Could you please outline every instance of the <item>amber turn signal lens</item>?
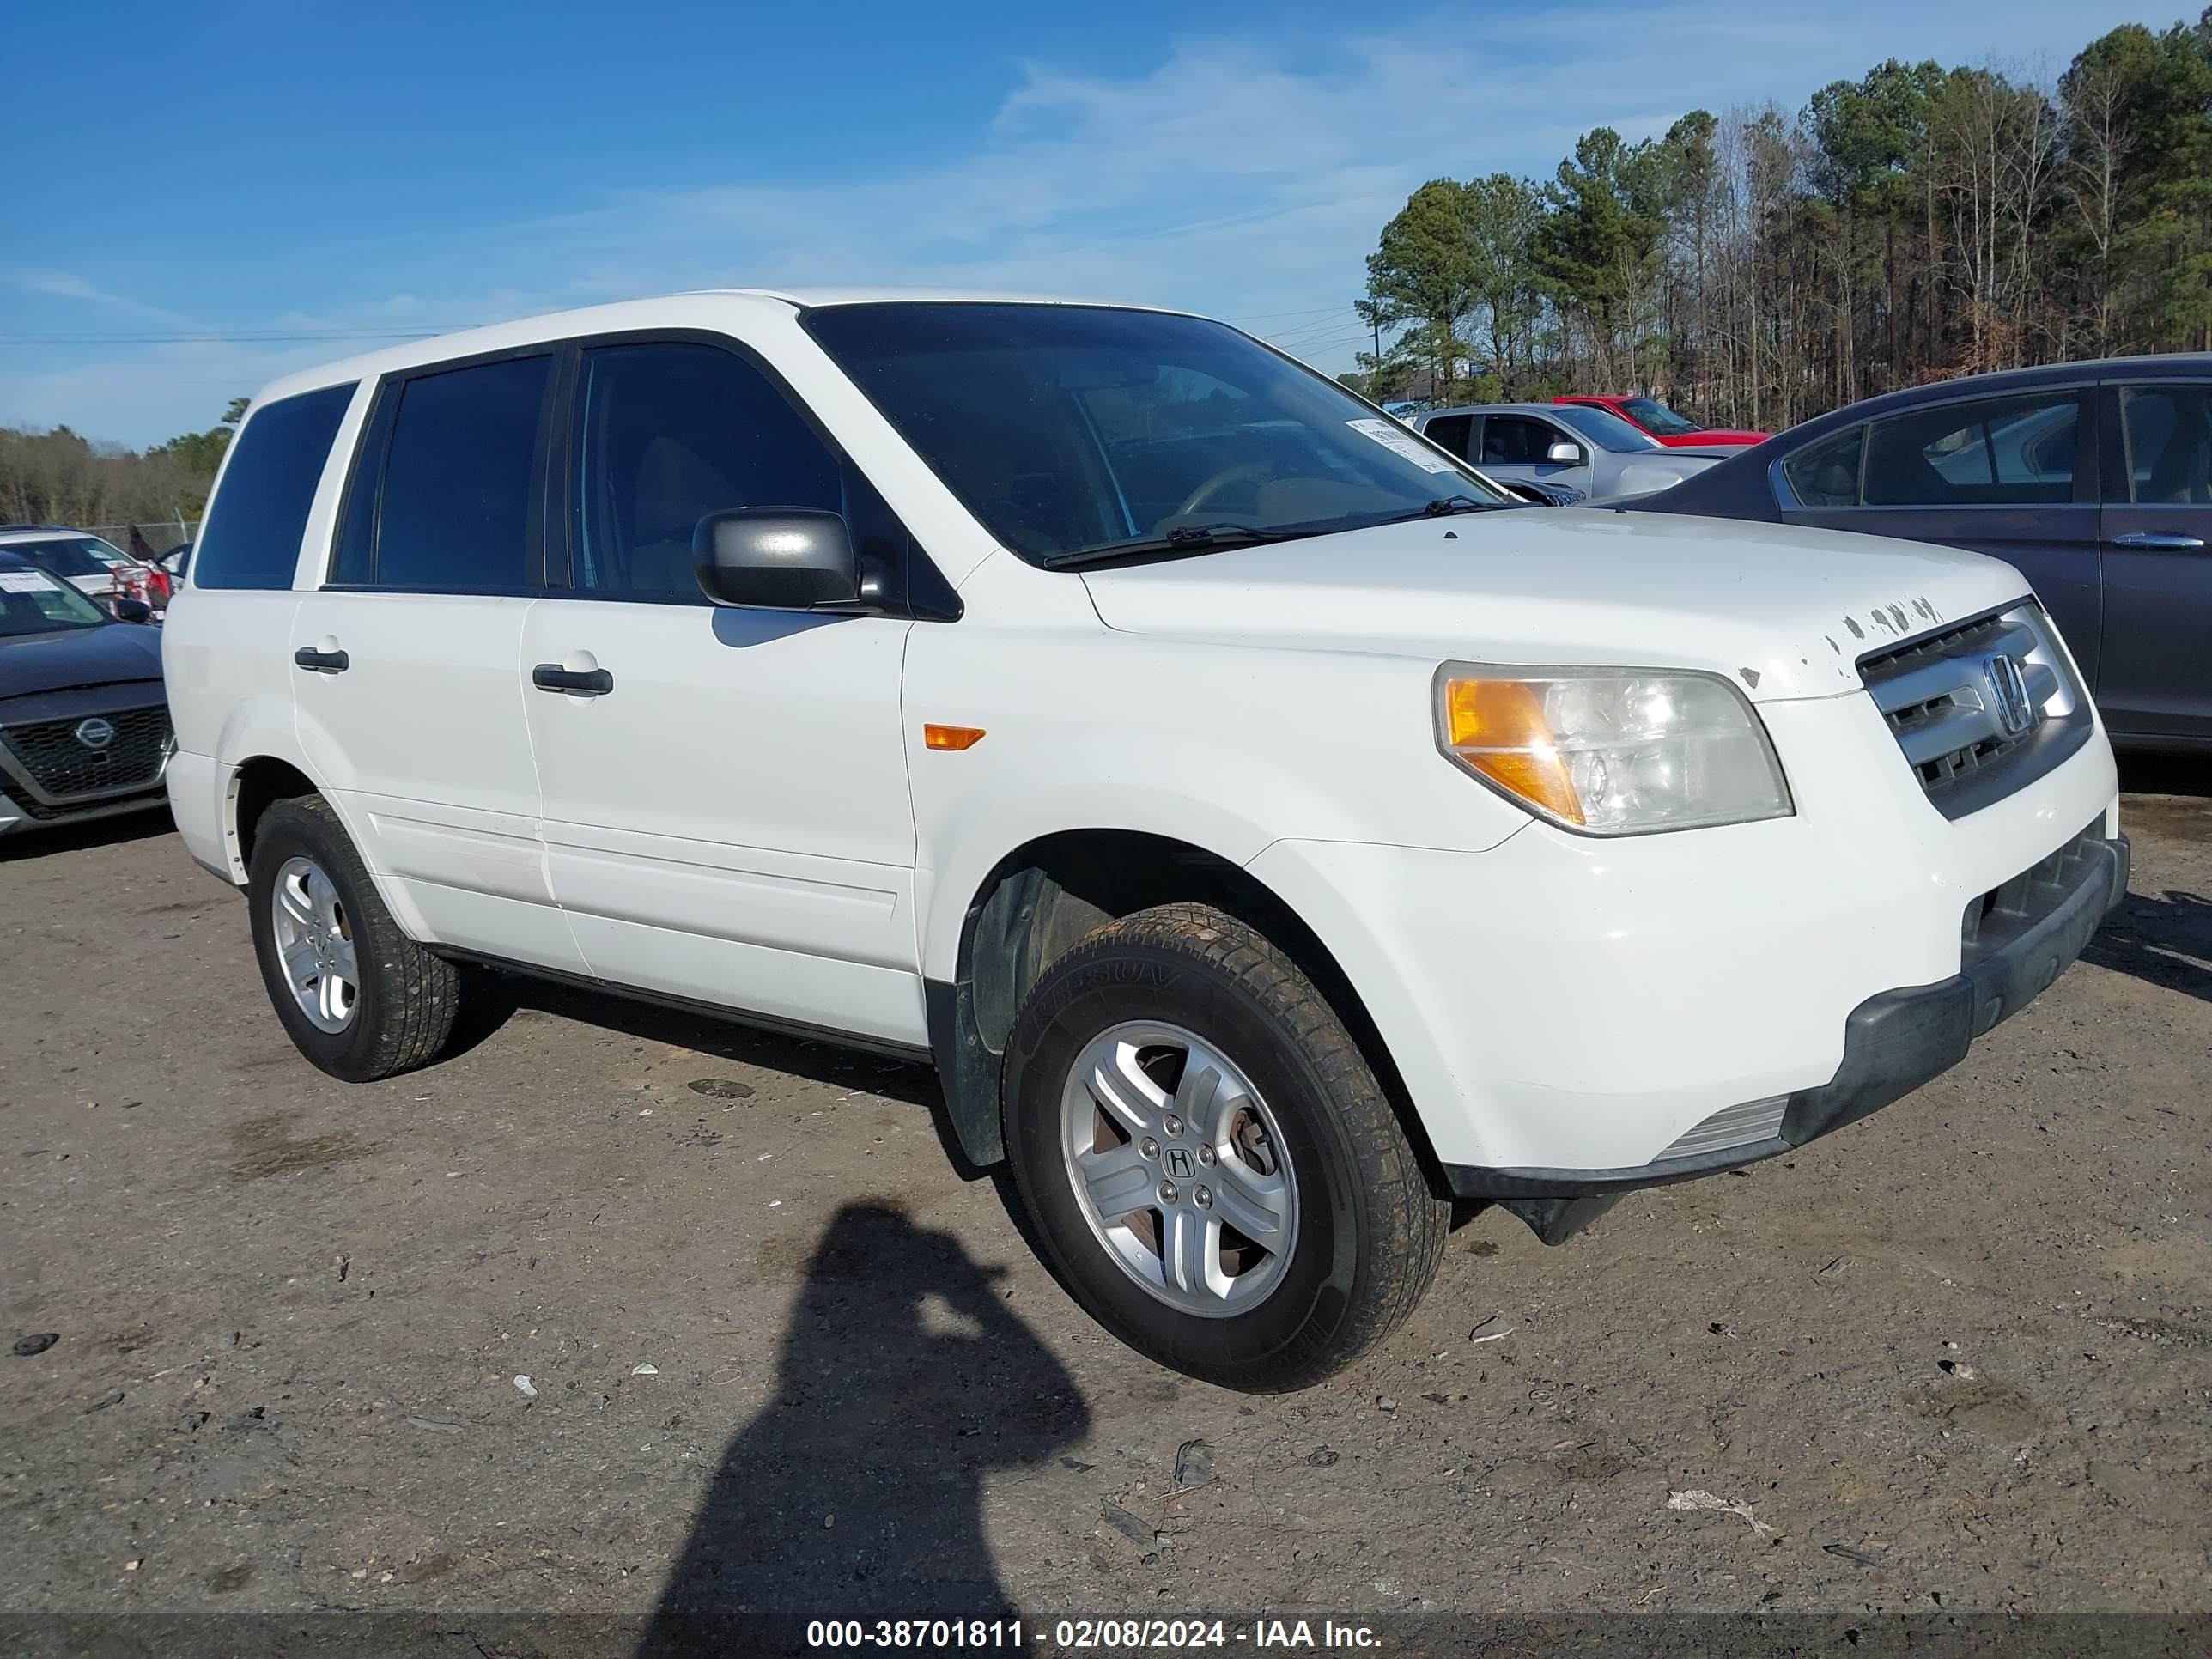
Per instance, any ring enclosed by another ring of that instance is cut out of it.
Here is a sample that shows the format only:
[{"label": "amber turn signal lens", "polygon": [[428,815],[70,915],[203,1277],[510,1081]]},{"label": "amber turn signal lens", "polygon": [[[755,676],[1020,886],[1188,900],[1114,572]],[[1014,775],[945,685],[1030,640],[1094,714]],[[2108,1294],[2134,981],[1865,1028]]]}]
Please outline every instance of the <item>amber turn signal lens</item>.
[{"label": "amber turn signal lens", "polygon": [[1444,714],[1449,750],[1459,762],[1512,793],[1573,824],[1585,822],[1581,803],[1556,744],[1536,689],[1526,682],[1510,680],[1451,679],[1444,686]]},{"label": "amber turn signal lens", "polygon": [[932,723],[924,726],[925,746],[931,750],[961,751],[971,748],[986,736],[985,729]]}]

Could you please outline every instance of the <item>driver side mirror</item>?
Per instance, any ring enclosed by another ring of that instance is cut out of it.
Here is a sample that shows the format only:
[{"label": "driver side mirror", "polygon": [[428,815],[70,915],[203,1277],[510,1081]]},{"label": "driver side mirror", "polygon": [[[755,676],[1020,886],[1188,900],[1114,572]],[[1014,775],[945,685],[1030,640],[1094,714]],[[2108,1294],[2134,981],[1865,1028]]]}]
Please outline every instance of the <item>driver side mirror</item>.
[{"label": "driver side mirror", "polygon": [[1571,441],[1559,439],[1551,443],[1547,453],[1547,462],[1553,464],[1572,465],[1583,465],[1587,458],[1581,445]]},{"label": "driver side mirror", "polygon": [[699,586],[708,599],[720,605],[787,610],[854,605],[861,597],[857,557],[846,522],[839,514],[798,508],[761,507],[726,510],[701,519],[693,536],[693,561]]},{"label": "driver side mirror", "polygon": [[113,601],[112,611],[117,621],[132,623],[145,623],[150,622],[153,613],[151,605],[143,600],[130,597],[121,597]]}]

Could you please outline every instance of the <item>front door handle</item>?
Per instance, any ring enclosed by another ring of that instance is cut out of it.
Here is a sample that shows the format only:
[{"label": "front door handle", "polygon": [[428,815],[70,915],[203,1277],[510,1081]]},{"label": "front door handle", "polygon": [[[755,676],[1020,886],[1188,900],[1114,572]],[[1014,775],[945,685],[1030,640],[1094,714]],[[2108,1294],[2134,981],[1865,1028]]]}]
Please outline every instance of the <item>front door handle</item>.
[{"label": "front door handle", "polygon": [[2122,534],[2114,538],[2114,545],[2123,548],[2160,550],[2188,550],[2202,549],[2205,544],[2202,538],[2179,533],[2136,532]]},{"label": "front door handle", "polygon": [[334,674],[346,672],[349,665],[349,655],[343,649],[325,651],[309,647],[302,647],[295,651],[294,660],[298,667],[310,672]]},{"label": "front door handle", "polygon": [[555,662],[536,665],[532,671],[532,685],[543,690],[596,696],[610,693],[615,685],[611,672],[602,668],[587,671],[568,670]]}]

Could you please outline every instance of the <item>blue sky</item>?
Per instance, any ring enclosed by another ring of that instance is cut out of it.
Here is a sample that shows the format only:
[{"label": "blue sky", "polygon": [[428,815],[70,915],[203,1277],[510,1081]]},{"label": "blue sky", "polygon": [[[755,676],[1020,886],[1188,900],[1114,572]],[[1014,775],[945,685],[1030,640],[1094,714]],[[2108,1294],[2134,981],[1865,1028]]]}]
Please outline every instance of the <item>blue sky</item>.
[{"label": "blue sky", "polygon": [[488,0],[337,5],[207,0],[190,6],[11,6],[7,125],[17,139],[0,243],[0,424],[54,425],[137,445],[211,423],[227,401],[278,374],[398,337],[607,299],[703,286],[823,281],[980,285],[1175,303],[1232,319],[1333,370],[1350,366],[1364,258],[1382,222],[1425,178],[1503,170],[1547,175],[1580,131],[1603,124],[1642,137],[1690,107],[1801,103],[1815,87],[1895,54],[2054,76],[2082,43],[2119,21],[2172,21],[2195,0],[1570,0],[1365,9],[1271,4],[728,4],[686,6]]}]

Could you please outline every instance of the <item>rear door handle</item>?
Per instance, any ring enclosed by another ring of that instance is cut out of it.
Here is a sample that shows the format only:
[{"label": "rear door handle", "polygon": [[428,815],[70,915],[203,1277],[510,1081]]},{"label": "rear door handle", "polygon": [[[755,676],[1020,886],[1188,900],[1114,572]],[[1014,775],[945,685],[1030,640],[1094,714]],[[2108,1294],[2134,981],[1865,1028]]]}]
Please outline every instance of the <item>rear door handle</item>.
[{"label": "rear door handle", "polygon": [[536,688],[543,690],[596,696],[610,693],[615,684],[611,672],[603,668],[588,671],[568,671],[555,662],[536,665],[532,671],[532,682]]},{"label": "rear door handle", "polygon": [[2136,532],[2119,535],[2114,538],[2114,545],[2129,549],[2166,550],[2187,550],[2202,549],[2205,544],[2200,537],[2178,533]]},{"label": "rear door handle", "polygon": [[294,661],[300,668],[312,672],[334,674],[346,672],[349,665],[349,656],[343,649],[324,651],[308,647],[302,647],[295,651]]}]

